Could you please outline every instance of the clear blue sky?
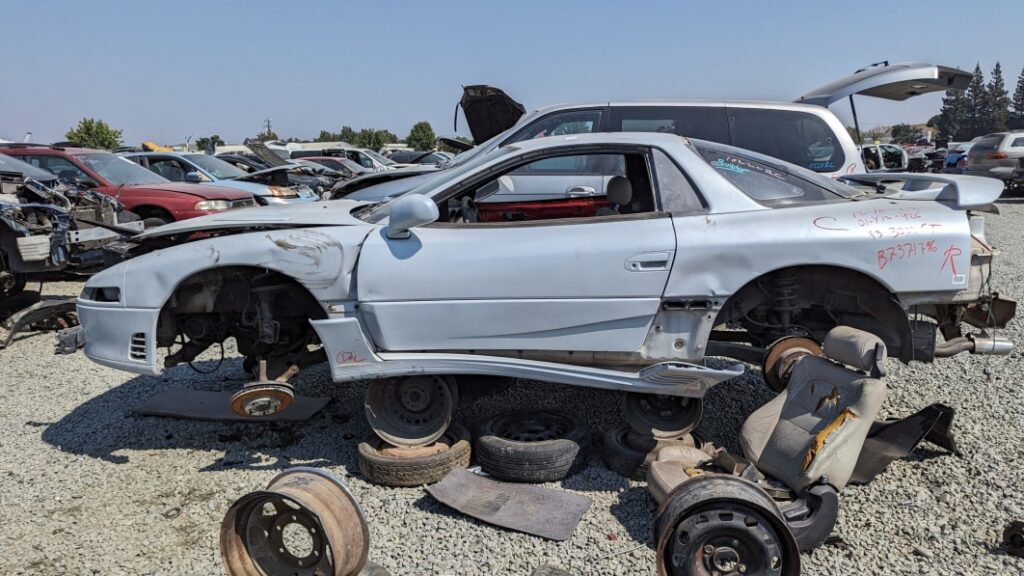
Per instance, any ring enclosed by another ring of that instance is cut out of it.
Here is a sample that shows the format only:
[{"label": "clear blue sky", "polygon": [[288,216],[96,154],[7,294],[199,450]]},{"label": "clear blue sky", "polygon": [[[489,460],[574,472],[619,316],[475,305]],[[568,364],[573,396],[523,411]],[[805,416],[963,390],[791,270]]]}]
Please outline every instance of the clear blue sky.
[{"label": "clear blue sky", "polygon": [[[126,143],[153,140],[172,143],[217,132],[230,142],[256,134],[267,116],[280,136],[315,137],[321,128],[336,130],[342,126],[387,128],[404,138],[414,121],[429,120],[439,134],[452,134],[453,111],[463,84],[488,83],[502,87],[530,109],[560,102],[663,98],[790,99],[872,62],[926,60],[971,70],[978,61],[987,74],[999,59],[1011,92],[1024,63],[1024,1],[849,1],[623,2],[528,0],[504,3],[388,0],[384,2],[216,1],[138,2],[6,1],[0,12],[5,27],[0,35],[0,138],[18,140],[30,129],[38,141],[55,141],[83,116],[98,117],[123,130]],[[924,121],[938,110],[940,97],[932,95],[901,103],[859,101],[858,110],[863,125]],[[834,111],[848,121],[848,106],[836,103]]]}]

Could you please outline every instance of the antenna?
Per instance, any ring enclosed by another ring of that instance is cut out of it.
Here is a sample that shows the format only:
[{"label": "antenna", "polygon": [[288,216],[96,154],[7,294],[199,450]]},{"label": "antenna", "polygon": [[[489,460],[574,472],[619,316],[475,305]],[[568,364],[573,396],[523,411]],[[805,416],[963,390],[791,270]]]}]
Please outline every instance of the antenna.
[{"label": "antenna", "polygon": [[30,143],[34,134],[30,131],[27,131],[24,136],[22,142],[25,143]]}]

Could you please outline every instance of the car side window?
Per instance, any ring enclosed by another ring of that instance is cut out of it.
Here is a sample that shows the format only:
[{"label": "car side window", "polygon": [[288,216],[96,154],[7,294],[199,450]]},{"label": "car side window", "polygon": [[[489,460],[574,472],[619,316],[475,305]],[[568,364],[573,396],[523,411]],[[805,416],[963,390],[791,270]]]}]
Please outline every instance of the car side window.
[{"label": "car side window", "polygon": [[186,172],[181,163],[175,159],[167,158],[149,158],[149,166],[150,170],[171,181],[180,182],[184,181]]},{"label": "car side window", "polygon": [[1020,137],[1022,138],[1015,138],[1012,142],[1010,146],[1010,147],[1017,148],[1024,148],[1024,137]]},{"label": "car side window", "polygon": [[824,120],[808,112],[757,108],[729,108],[729,117],[732,145],[751,150],[818,172],[834,172],[844,165],[845,158],[839,139]]},{"label": "car side window", "polygon": [[663,211],[673,213],[690,213],[703,210],[704,206],[689,180],[672,159],[659,149],[654,149],[652,154],[656,183]]},{"label": "car side window", "polygon": [[38,157],[42,162],[41,167],[65,180],[73,180],[77,179],[82,181],[95,182],[92,178],[80,168],[65,158],[54,156],[46,156],[44,157]]},{"label": "car side window", "polygon": [[595,132],[600,128],[601,110],[587,110],[553,114],[540,119],[524,128],[505,143],[513,143],[543,137]]},{"label": "car side window", "polygon": [[768,164],[747,156],[730,151],[698,147],[699,152],[715,171],[752,199],[767,206],[776,207],[797,205],[839,199],[838,195],[810,181],[791,173],[781,166]]},{"label": "car side window", "polygon": [[[572,218],[588,218],[649,213],[656,209],[648,154],[637,152],[630,153],[564,154],[511,167],[440,202],[442,221],[457,223],[490,223],[535,221]],[[583,172],[545,172],[551,159],[586,168]],[[537,164],[546,164],[538,170]]]},{"label": "car side window", "polygon": [[628,106],[611,108],[608,131],[615,132],[649,132],[672,133],[686,137],[713,141],[726,144],[730,143],[730,137],[726,109],[721,106]]}]

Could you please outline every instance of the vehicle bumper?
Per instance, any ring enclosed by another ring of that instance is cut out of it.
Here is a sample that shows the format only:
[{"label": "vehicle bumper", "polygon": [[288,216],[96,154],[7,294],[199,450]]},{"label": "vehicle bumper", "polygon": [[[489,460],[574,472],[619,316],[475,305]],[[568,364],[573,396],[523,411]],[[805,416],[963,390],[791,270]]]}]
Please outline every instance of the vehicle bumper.
[{"label": "vehicle bumper", "polygon": [[988,177],[995,178],[1006,181],[1010,180],[1015,169],[1011,167],[994,167],[974,168],[968,167],[963,173],[964,175]]},{"label": "vehicle bumper", "polygon": [[103,303],[79,299],[77,303],[78,316],[84,331],[84,352],[89,359],[101,365],[140,374],[157,375],[163,372],[156,362],[156,328],[160,309],[146,309],[124,308],[118,303]]}]

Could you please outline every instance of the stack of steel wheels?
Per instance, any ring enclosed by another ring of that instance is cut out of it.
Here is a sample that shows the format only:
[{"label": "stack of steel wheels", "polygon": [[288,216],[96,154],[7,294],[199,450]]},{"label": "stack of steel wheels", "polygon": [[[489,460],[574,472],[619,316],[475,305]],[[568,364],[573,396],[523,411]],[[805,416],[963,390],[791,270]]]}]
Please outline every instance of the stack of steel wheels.
[{"label": "stack of steel wheels", "polygon": [[701,418],[703,407],[701,398],[693,398],[627,393],[623,397],[622,412],[626,423],[605,433],[603,455],[606,465],[612,470],[632,479],[641,480],[645,478],[650,463],[654,461],[661,449],[669,446],[698,447],[700,443],[692,433]]}]

